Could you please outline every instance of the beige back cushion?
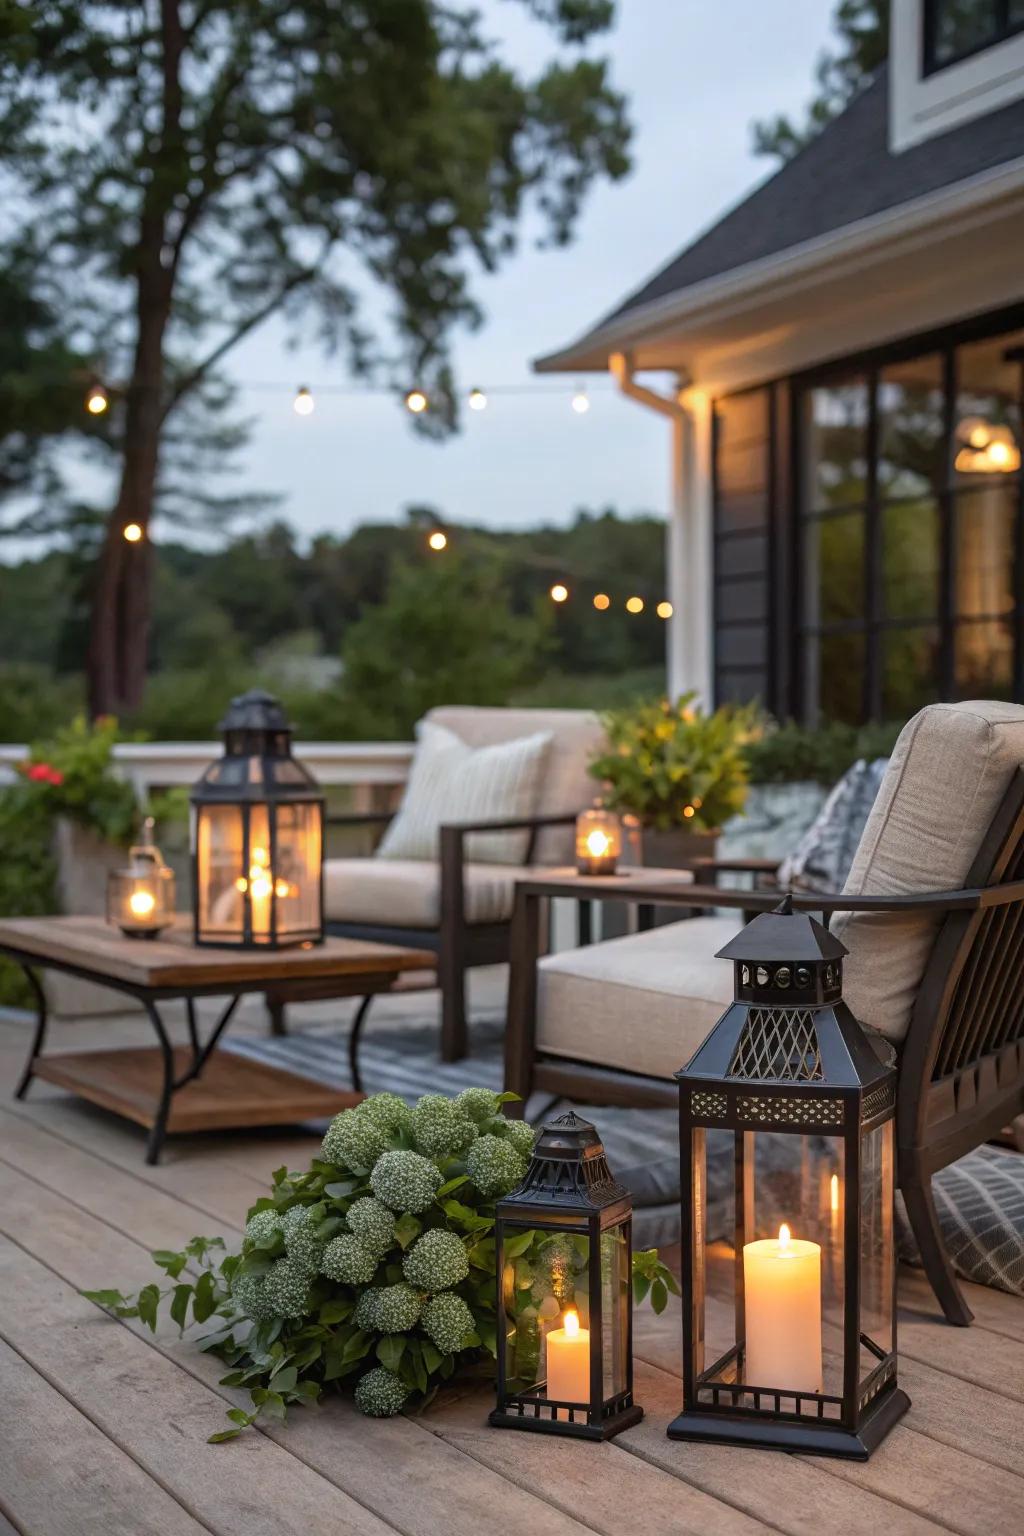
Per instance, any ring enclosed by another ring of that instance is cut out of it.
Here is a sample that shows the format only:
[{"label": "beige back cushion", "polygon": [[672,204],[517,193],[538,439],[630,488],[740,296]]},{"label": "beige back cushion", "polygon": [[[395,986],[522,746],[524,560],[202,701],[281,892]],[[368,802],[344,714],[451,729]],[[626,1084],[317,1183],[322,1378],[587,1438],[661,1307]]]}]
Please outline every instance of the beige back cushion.
[{"label": "beige back cushion", "polygon": [[[429,711],[426,720],[446,727],[470,746],[481,747],[546,731],[551,734],[535,811],[539,815],[576,812],[592,802],[599,787],[587,772],[587,762],[604,747],[604,731],[596,715],[588,711],[442,706]],[[539,835],[533,851],[533,863],[566,865],[574,859],[573,827],[544,829]]]},{"label": "beige back cushion", "polygon": [[[890,896],[961,888],[1016,768],[1024,762],[1024,706],[1000,702],[972,701],[927,706],[902,730],[862,836],[844,890],[846,894]],[[928,915],[838,914],[831,926],[851,952],[845,964],[845,997],[856,1016],[897,1043],[905,1037],[916,995],[941,919]]]}]

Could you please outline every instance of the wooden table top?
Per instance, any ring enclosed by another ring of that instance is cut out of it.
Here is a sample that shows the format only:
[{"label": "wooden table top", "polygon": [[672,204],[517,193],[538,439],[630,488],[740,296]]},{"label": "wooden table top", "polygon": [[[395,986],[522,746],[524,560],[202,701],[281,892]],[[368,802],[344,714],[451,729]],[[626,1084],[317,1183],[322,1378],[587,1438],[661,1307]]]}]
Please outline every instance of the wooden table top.
[{"label": "wooden table top", "polygon": [[414,970],[435,969],[437,957],[426,951],[353,939],[328,937],[322,944],[273,950],[250,950],[198,947],[193,943],[191,917],[179,913],[174,927],[155,940],[129,939],[97,916],[51,916],[0,920],[0,951],[7,949],[37,957],[41,965],[62,963],[86,970],[98,977],[152,988],[211,986],[222,982],[227,990],[239,983],[292,980],[324,981],[344,977],[394,975]]},{"label": "wooden table top", "polygon": [[[641,866],[620,866],[614,874],[593,875],[580,873],[574,865],[557,866],[530,866],[519,879],[532,886],[549,885],[561,887],[578,887],[581,895],[626,889],[666,886],[693,885],[694,873],[691,869],[667,868],[653,868]],[[559,894],[569,893],[560,889]]]}]

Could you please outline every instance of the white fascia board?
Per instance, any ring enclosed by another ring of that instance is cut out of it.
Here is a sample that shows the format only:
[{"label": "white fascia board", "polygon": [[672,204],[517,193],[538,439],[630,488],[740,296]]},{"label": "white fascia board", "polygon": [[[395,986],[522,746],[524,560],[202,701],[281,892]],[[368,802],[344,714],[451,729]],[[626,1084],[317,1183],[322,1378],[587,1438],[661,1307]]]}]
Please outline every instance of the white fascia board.
[{"label": "white fascia board", "polygon": [[942,68],[927,76],[923,74],[924,0],[901,0],[893,6],[890,39],[890,149],[896,154],[973,119],[995,111],[1024,97],[1024,33],[997,43],[961,61]]}]

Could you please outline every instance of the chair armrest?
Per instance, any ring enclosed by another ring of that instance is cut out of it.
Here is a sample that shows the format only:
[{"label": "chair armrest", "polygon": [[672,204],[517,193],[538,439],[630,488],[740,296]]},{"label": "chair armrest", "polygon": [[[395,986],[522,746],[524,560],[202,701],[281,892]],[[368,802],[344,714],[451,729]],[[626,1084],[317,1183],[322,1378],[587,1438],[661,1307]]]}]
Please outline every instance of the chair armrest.
[{"label": "chair armrest", "polygon": [[441,824],[439,845],[443,920],[461,925],[464,921],[463,871],[466,860],[466,838],[475,833],[525,830],[531,833],[526,854],[526,863],[531,860],[537,831],[545,827],[574,824],[579,812],[572,812],[527,817],[499,818],[469,822],[456,822]]},{"label": "chair armrest", "polygon": [[323,824],[328,827],[353,827],[363,825],[383,825],[393,820],[396,813],[392,811],[377,812],[349,813],[327,816]]},{"label": "chair armrest", "polygon": [[769,858],[720,858],[700,856],[684,861],[683,867],[696,871],[764,874],[775,874],[781,865],[781,860]]},{"label": "chair armrest", "polygon": [[[834,912],[871,912],[883,914],[933,913],[939,915],[953,911],[974,911],[1024,901],[1024,880],[994,886],[892,896],[856,896],[839,893],[791,892],[780,889],[738,890],[696,884],[685,887],[664,888],[654,884],[644,885],[639,878],[634,886],[617,882],[614,888],[599,891],[592,882],[586,888],[587,899],[688,908],[735,907],[754,912],[772,911],[785,896],[790,896],[795,910],[830,914]],[[568,881],[565,888],[548,883],[531,886],[528,875],[523,882],[532,896],[571,895],[573,887]]]},{"label": "chair armrest", "polygon": [[509,818],[500,818],[469,822],[454,822],[444,823],[441,828],[442,837],[447,833],[453,833],[463,836],[470,833],[512,830],[530,830],[551,826],[574,824],[579,812],[566,812],[566,813],[537,816]]}]

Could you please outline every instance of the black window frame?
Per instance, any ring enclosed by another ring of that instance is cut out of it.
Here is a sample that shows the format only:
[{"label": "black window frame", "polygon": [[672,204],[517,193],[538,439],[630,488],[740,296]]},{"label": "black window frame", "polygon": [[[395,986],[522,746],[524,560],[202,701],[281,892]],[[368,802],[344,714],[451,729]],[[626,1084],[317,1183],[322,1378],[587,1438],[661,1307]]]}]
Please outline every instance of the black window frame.
[{"label": "black window frame", "polygon": [[940,59],[937,54],[937,47],[941,0],[923,0],[922,74],[927,78],[984,52],[1024,33],[1024,20],[1013,22],[1010,18],[1010,0],[995,0],[995,14],[992,33],[980,41],[947,58]]}]

